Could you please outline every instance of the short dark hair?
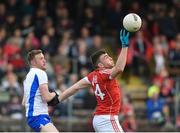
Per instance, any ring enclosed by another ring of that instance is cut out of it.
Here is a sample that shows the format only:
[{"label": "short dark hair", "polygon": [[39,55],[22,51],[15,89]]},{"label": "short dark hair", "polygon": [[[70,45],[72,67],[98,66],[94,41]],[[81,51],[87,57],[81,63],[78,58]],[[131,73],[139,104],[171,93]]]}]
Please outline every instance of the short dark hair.
[{"label": "short dark hair", "polygon": [[99,57],[103,54],[108,53],[104,50],[106,49],[101,49],[95,52],[90,56],[91,60],[92,63],[95,68],[99,67],[97,66],[99,59]]},{"label": "short dark hair", "polygon": [[43,52],[41,51],[43,50],[37,49],[39,50],[30,50],[32,51],[28,52],[27,57],[29,65],[32,59],[33,60],[35,56]]}]

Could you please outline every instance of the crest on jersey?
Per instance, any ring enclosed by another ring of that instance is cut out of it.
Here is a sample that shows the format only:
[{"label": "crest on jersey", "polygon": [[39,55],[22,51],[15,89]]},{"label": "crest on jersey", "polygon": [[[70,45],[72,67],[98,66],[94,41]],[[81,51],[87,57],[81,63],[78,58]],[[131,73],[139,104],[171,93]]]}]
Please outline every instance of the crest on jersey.
[{"label": "crest on jersey", "polygon": [[93,85],[97,83],[97,75],[94,75],[92,81],[92,85],[95,86]]}]

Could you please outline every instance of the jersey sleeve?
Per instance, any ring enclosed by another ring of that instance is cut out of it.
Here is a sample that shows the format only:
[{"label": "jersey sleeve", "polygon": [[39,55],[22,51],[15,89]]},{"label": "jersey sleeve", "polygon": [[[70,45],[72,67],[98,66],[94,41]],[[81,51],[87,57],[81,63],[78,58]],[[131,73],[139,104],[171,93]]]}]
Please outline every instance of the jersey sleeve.
[{"label": "jersey sleeve", "polygon": [[91,84],[91,83],[88,78],[87,76],[83,78],[87,83]]},{"label": "jersey sleeve", "polygon": [[89,73],[85,78],[85,80],[86,80],[90,83],[92,83],[93,77],[93,73]]},{"label": "jersey sleeve", "polygon": [[38,71],[37,76],[38,76],[39,84],[39,85],[43,84],[48,83],[48,80],[47,75],[45,71]]}]

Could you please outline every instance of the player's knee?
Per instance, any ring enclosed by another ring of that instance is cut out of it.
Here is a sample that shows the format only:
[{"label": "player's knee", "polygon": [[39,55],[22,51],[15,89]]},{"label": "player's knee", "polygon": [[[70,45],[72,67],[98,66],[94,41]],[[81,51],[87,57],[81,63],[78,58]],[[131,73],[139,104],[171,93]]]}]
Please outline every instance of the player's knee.
[{"label": "player's knee", "polygon": [[44,126],[42,126],[40,132],[59,132],[56,128],[52,123],[49,123]]}]

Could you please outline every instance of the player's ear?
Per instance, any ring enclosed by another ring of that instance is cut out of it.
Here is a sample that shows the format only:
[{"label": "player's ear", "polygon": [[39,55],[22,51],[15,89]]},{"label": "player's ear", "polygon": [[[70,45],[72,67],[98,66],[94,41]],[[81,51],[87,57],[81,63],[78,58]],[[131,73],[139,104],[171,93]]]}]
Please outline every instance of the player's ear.
[{"label": "player's ear", "polygon": [[32,59],[30,62],[31,65],[34,65],[35,63],[35,59]]},{"label": "player's ear", "polygon": [[104,65],[100,62],[96,65],[101,68],[102,67],[104,67]]}]

